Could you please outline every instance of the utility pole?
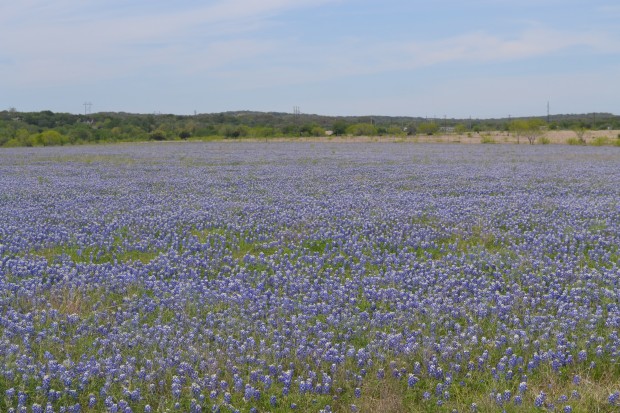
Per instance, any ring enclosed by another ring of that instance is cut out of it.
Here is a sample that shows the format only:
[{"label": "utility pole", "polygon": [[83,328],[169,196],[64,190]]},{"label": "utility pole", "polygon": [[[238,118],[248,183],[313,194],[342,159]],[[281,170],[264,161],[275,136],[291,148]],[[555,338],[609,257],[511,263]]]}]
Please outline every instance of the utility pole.
[{"label": "utility pole", "polygon": [[550,122],[550,110],[549,101],[547,101],[547,124],[551,123]]},{"label": "utility pole", "polygon": [[90,114],[91,110],[92,104],[91,102],[87,102],[83,103],[85,114],[86,115]]}]

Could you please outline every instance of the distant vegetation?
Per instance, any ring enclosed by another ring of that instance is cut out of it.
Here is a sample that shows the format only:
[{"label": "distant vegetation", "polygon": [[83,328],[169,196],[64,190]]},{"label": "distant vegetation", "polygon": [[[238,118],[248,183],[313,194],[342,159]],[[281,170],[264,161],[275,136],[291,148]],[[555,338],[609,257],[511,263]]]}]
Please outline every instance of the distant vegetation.
[{"label": "distant vegetation", "polygon": [[578,131],[612,129],[620,129],[620,117],[607,113],[572,115],[554,115],[552,119],[541,117],[522,119],[432,119],[417,117],[395,117],[381,116],[343,117],[302,114],[251,112],[245,111],[186,116],[158,114],[100,113],[81,115],[47,111],[35,112],[21,112],[12,109],[0,112],[0,147],[23,146],[46,146],[106,142],[155,141],[216,138],[234,139],[245,138],[296,137],[326,136],[328,130],[335,135],[368,136],[431,135],[441,133],[463,134],[490,131],[509,131],[534,143],[536,137],[530,125],[536,124],[538,129],[569,129]]}]

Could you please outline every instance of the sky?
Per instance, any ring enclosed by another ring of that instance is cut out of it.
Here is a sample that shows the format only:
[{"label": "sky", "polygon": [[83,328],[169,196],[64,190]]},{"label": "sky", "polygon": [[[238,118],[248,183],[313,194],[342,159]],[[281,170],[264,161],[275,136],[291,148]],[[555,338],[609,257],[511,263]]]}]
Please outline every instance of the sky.
[{"label": "sky", "polygon": [[616,0],[177,0],[21,0],[0,2],[0,111],[15,107],[18,111],[168,113],[185,115],[239,110],[293,112],[296,106],[303,113],[344,116],[357,115],[417,116],[459,118],[491,118],[547,115],[547,106],[551,114],[606,112],[620,114],[620,3]]}]

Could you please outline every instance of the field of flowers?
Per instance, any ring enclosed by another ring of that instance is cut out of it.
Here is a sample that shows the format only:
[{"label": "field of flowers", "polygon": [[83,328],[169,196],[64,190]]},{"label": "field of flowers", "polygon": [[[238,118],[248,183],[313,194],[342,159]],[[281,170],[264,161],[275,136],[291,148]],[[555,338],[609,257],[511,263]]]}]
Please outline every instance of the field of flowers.
[{"label": "field of flowers", "polygon": [[103,412],[500,412],[620,412],[620,148],[550,146],[317,143],[223,143],[132,144],[128,145],[1,150],[0,155],[0,412],[52,413]]}]

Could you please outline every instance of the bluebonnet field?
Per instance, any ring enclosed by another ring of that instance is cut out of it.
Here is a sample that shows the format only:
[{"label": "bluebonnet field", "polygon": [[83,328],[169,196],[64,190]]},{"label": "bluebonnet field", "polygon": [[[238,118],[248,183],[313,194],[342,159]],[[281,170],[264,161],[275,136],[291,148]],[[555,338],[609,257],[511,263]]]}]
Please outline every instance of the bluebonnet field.
[{"label": "bluebonnet field", "polygon": [[4,150],[0,154],[0,412],[289,412],[373,412],[620,411],[620,152],[617,148],[323,143],[180,143]]}]

